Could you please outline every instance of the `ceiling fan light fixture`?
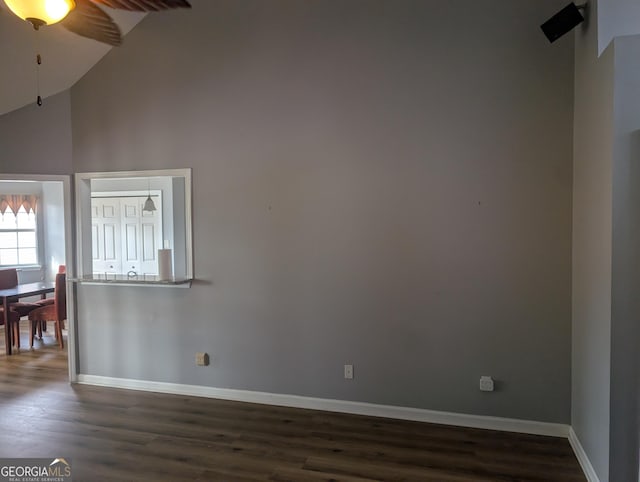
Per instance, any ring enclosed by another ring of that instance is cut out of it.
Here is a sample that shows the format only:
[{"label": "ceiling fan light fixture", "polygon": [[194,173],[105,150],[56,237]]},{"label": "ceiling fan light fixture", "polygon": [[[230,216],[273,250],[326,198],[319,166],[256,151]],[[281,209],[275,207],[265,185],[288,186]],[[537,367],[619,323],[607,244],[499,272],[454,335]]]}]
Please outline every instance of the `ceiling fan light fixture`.
[{"label": "ceiling fan light fixture", "polygon": [[37,28],[41,25],[50,25],[58,22],[65,18],[69,12],[75,8],[76,4],[74,0],[3,0],[9,9],[18,17],[31,23]]}]

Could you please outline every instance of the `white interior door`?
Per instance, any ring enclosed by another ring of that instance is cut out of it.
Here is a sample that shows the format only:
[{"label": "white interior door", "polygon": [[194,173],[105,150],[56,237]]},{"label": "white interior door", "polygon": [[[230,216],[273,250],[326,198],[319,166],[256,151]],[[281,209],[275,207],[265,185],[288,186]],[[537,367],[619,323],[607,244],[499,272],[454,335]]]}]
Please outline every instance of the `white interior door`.
[{"label": "white interior door", "polygon": [[162,225],[161,202],[160,197],[156,198],[156,211],[143,211],[143,206],[147,196],[124,196],[120,197],[92,197],[92,217],[93,273],[111,273],[126,274],[131,275],[158,274],[157,250],[162,247]]}]

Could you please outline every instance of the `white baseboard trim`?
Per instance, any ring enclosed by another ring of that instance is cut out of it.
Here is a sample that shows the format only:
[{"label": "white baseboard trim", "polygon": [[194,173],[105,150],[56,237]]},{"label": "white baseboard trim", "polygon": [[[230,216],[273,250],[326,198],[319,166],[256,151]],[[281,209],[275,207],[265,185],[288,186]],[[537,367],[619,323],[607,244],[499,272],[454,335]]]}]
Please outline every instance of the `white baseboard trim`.
[{"label": "white baseboard trim", "polygon": [[108,387],[212,398],[253,403],[363,415],[484,429],[568,438],[570,426],[564,424],[550,423],[497,417],[445,412],[414,408],[349,401],[317,398],[293,395],[209,387],[98,376],[79,374],[76,383]]},{"label": "white baseboard trim", "polygon": [[577,436],[572,427],[570,427],[568,439],[571,446],[577,458],[588,481],[589,482],[600,482],[600,481],[588,457]]}]

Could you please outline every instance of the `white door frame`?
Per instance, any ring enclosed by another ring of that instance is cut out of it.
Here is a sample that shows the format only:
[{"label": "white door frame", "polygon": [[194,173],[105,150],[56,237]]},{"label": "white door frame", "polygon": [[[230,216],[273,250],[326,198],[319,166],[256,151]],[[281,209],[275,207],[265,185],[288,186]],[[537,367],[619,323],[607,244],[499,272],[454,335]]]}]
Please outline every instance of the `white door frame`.
[{"label": "white door frame", "polygon": [[75,284],[68,281],[75,276],[75,260],[73,246],[74,242],[72,225],[74,217],[72,212],[71,193],[71,175],[49,175],[19,174],[6,174],[0,173],[0,179],[4,181],[27,181],[50,182],[61,182],[63,189],[64,219],[65,249],[65,258],[67,277],[67,287],[73,289],[67,289],[67,318],[68,340],[67,339],[69,382],[77,382],[77,368],[76,357],[78,353],[75,329],[76,325],[75,308]]}]

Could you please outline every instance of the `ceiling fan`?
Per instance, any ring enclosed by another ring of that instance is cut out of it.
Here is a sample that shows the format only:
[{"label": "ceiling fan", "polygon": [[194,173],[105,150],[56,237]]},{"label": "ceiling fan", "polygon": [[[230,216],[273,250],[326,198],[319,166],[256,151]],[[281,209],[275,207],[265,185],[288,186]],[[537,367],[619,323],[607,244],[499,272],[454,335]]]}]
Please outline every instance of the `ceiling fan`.
[{"label": "ceiling fan", "polygon": [[149,12],[179,8],[192,8],[187,0],[4,0],[4,2],[15,15],[31,23],[36,30],[43,26],[58,23],[66,29],[76,34],[114,46],[119,46],[122,42],[122,37],[119,27],[113,20],[99,5],[103,5],[115,9],[143,12]]}]

